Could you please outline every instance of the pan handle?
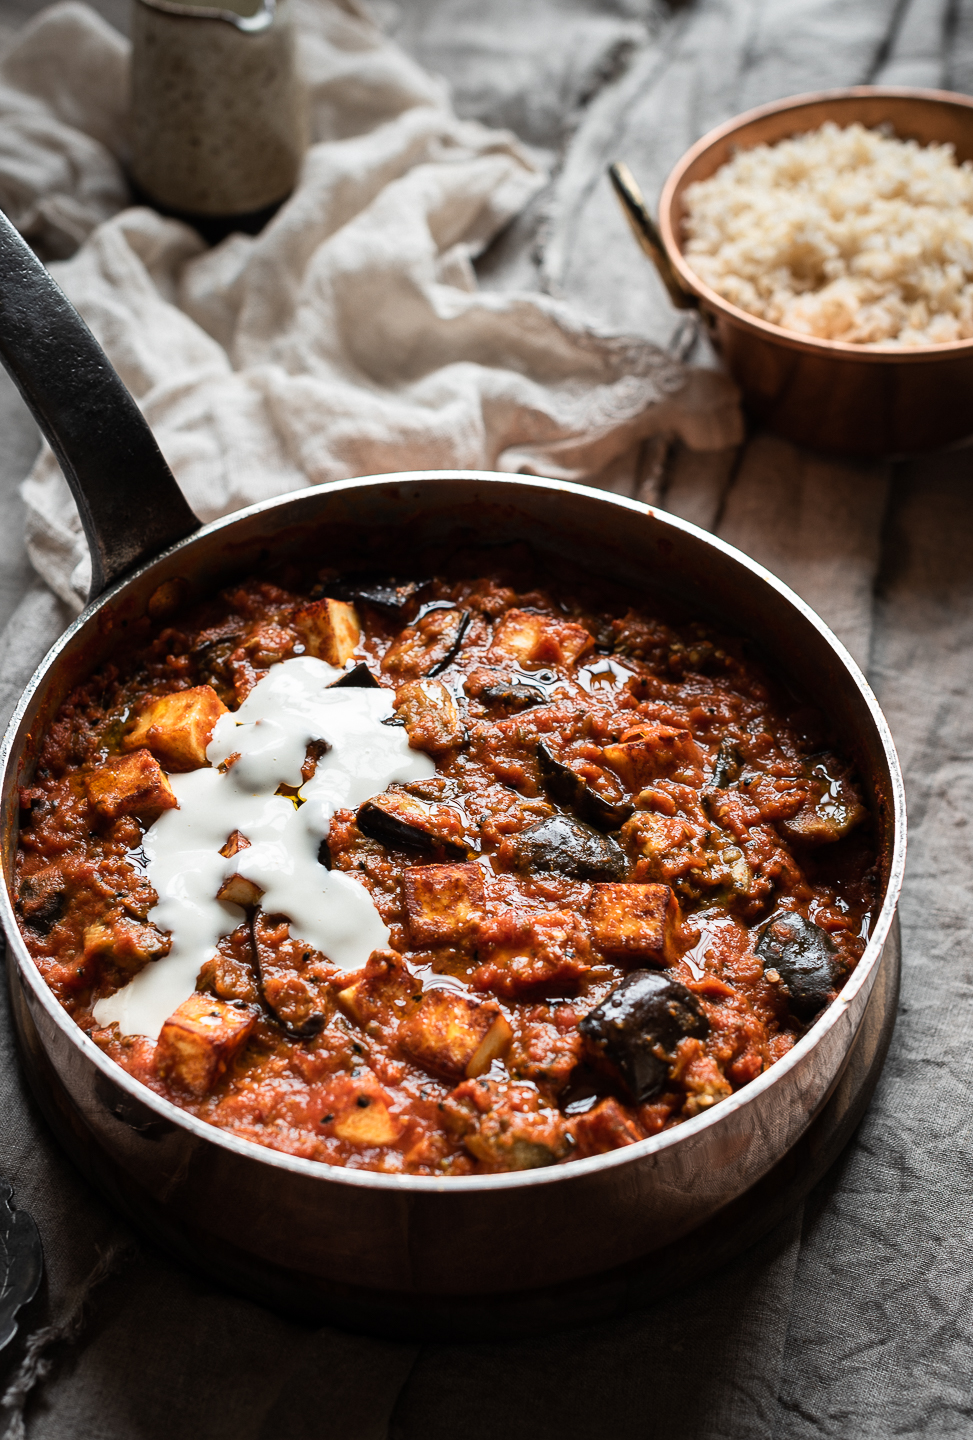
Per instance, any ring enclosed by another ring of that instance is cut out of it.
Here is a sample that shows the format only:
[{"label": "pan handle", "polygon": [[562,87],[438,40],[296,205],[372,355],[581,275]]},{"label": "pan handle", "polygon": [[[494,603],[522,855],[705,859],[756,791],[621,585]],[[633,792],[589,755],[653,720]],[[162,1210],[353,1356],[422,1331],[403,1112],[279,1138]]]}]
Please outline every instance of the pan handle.
[{"label": "pan handle", "polygon": [[201,523],[188,505],[139,408],[84,321],[6,216],[0,211],[0,361],[12,377],[57,458],[77,504],[91,555],[92,577],[89,598],[93,598],[127,572],[198,529]]},{"label": "pan handle", "polygon": [[623,162],[614,162],[608,168],[608,175],[638,243],[655,267],[674,305],[681,309],[698,309],[698,300],[682,283],[673,265],[657,225],[645,203],[641,191],[630,170]]}]

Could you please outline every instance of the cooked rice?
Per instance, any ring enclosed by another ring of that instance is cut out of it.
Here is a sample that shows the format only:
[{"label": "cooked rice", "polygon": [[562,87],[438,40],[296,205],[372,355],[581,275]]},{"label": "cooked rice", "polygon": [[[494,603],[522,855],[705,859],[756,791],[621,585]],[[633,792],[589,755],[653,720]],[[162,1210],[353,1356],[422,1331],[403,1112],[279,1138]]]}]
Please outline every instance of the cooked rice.
[{"label": "cooked rice", "polygon": [[686,259],[705,282],[733,305],[788,330],[844,342],[908,346],[957,341],[973,338],[973,166],[957,163],[951,144],[920,146],[856,124],[842,129],[830,121],[816,131],[770,145],[740,151],[713,176],[686,189]]}]

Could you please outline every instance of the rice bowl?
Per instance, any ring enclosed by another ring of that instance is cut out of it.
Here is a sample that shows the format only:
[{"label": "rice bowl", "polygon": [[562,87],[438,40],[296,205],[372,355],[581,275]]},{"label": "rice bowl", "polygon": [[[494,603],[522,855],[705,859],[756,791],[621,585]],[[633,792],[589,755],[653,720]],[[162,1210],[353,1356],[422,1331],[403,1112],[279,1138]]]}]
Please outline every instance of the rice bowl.
[{"label": "rice bowl", "polygon": [[844,128],[828,120],[817,130],[736,152],[714,175],[686,187],[683,250],[688,263],[715,292],[741,309],[791,332],[844,343],[906,347],[953,343],[973,338],[973,165],[958,162],[950,143],[923,145],[856,122]]}]

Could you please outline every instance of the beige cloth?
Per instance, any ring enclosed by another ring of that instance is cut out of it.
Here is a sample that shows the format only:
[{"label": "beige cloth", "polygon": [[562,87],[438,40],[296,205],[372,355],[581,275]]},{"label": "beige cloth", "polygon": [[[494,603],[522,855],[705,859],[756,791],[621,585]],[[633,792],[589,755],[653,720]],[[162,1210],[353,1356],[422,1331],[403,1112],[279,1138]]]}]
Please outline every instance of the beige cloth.
[{"label": "beige cloth", "polygon": [[[516,1344],[406,1346],[297,1326],[211,1285],[146,1245],[97,1292],[77,1345],[44,1352],[53,1370],[27,1413],[30,1440],[173,1440],[457,1440],[756,1440],[945,1440],[971,1432],[973,1148],[969,1144],[973,1022],[970,923],[973,904],[973,449],[891,465],[825,460],[758,432],[741,448],[705,453],[647,442],[637,476],[641,494],[746,549],[816,604],[867,667],[899,745],[910,801],[910,864],[903,900],[903,1001],[884,1076],[855,1140],[801,1208],[733,1265],[630,1316],[567,1336],[541,1332]],[[538,143],[555,143],[550,113],[573,133],[554,191],[517,222],[502,273],[530,287],[539,257],[567,296],[603,322],[666,339],[678,321],[626,228],[603,176],[606,158],[625,157],[651,197],[676,157],[710,125],[781,94],[874,81],[973,90],[973,0],[859,0],[700,0],[658,8],[660,31],[637,51],[628,70],[576,116],[572,102],[587,85],[592,49],[577,38],[592,16],[620,26],[654,8],[645,0],[401,0],[417,51],[431,67],[455,63],[480,118],[514,124]],[[63,1156],[27,1095],[0,992],[1,1166],[44,1235],[48,1282],[22,1329],[69,1324],[101,1252],[110,1256],[129,1233]],[[0,642],[0,710],[9,709],[32,666],[64,626],[64,608],[40,582],[25,594]],[[16,450],[17,415],[0,377],[0,605],[14,605],[16,507],[1,489],[26,473],[30,433]],[[547,246],[536,246],[529,222],[543,206]],[[632,473],[618,459],[616,489],[631,494]]]},{"label": "beige cloth", "polygon": [[[193,230],[144,208],[126,209],[123,171],[128,45],[85,6],[66,0],[26,27],[0,66],[0,202],[33,241],[62,255],[83,240],[76,256],[52,265],[53,273],[91,326],[144,412],[190,503],[204,520],[309,483],[402,469],[487,468],[592,480],[646,436],[673,433],[694,448],[719,448],[740,439],[740,418],[731,384],[714,372],[688,369],[645,340],[608,332],[547,295],[479,291],[472,262],[546,181],[535,156],[509,134],[456,118],[445,91],[351,5],[302,3],[298,11],[302,63],[310,86],[315,138],[294,195],[259,237],[236,235],[209,251]],[[35,567],[62,600],[77,607],[88,589],[88,559],[77,513],[53,456],[45,448],[25,485],[28,551]]]}]

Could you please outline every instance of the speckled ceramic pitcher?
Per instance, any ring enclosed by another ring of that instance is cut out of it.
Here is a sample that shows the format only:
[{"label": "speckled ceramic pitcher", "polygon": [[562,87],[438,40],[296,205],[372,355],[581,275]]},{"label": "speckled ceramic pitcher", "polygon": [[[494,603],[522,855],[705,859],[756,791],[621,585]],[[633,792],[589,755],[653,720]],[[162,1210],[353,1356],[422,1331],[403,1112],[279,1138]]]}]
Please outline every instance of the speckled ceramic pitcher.
[{"label": "speckled ceramic pitcher", "polygon": [[201,230],[256,229],[293,189],[307,142],[306,104],[295,63],[294,34],[285,0],[230,0],[222,7],[158,0],[134,0],[133,13],[132,114],[132,179],[146,200],[164,211],[202,220]]}]

